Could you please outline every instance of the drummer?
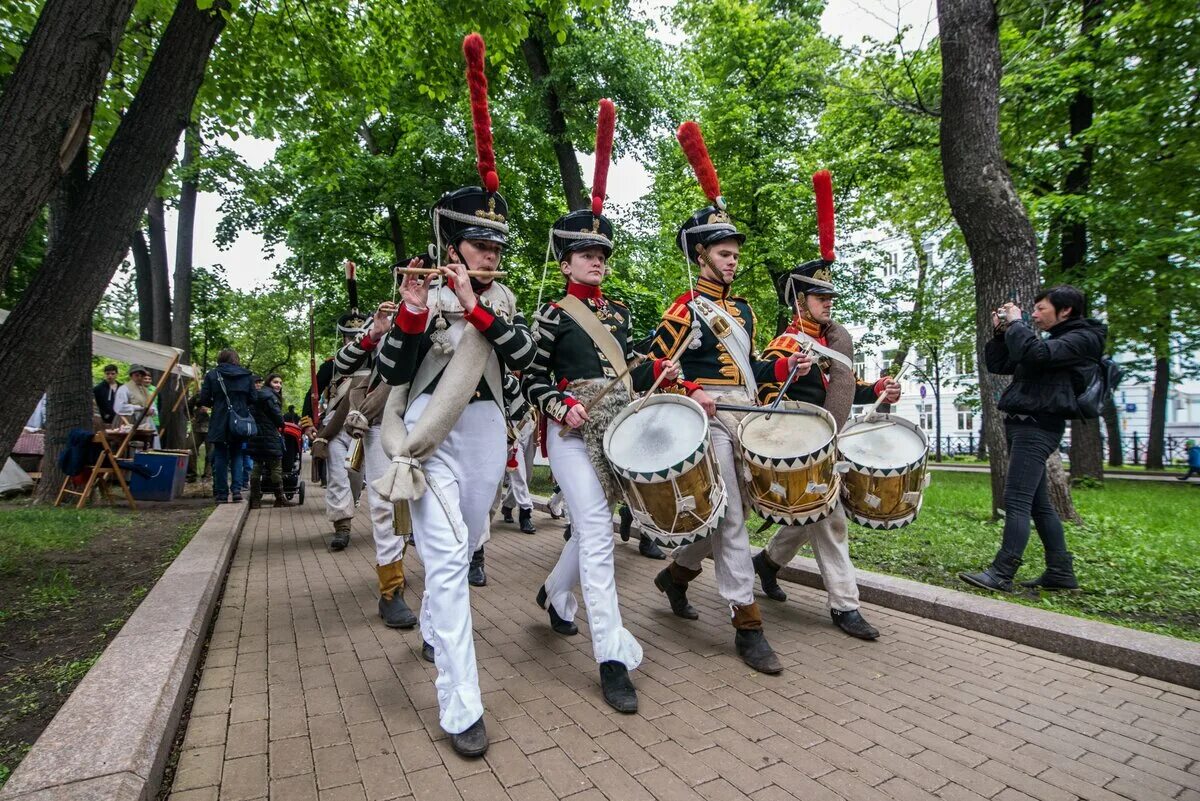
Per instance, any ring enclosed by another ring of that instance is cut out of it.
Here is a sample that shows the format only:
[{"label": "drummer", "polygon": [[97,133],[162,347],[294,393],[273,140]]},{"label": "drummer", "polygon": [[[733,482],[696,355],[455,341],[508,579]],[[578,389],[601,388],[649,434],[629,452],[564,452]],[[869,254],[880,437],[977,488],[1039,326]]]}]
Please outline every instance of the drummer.
[{"label": "drummer", "polygon": [[693,213],[682,225],[676,239],[693,269],[699,270],[694,290],[679,296],[664,314],[649,352],[652,358],[676,358],[686,380],[680,382],[710,417],[711,444],[728,496],[727,511],[714,534],[676,549],[668,566],[655,577],[655,585],[668,596],[673,613],[688,620],[700,617],[685,595],[690,581],[700,575],[705,557],[713,556],[718,591],[729,605],[738,656],[748,665],[761,673],[778,674],[784,667],[764,636],[761,612],[753,593],[754,574],[738,478],[736,421],[717,414],[717,400],[748,405],[756,395],[757,383],[770,380],[781,381],[793,367],[802,375],[812,368],[808,356],[798,353],[771,361],[758,360],[752,350],[756,321],[748,301],[731,293],[745,236],[736,229],[721,196],[717,176],[695,122],[682,125],[677,136],[711,204]]},{"label": "drummer", "polygon": [[[831,282],[830,262],[819,259],[800,265],[779,280],[778,289],[782,304],[792,308],[794,316],[786,330],[768,345],[764,356],[785,357],[804,345],[813,349],[819,368],[797,378],[787,389],[786,398],[822,406],[832,414],[839,430],[844,426],[853,404],[874,403],[881,394],[886,403],[895,403],[900,397],[900,384],[887,376],[870,385],[856,379],[852,364],[853,343],[846,329],[831,319],[836,292]],[[754,557],[754,566],[767,597],[781,602],[788,598],[777,582],[777,571],[794,557],[802,544],[810,542],[828,595],[828,603],[833,623],[847,634],[864,640],[875,640],[880,634],[859,612],[859,596],[848,546],[847,519],[838,500],[831,513],[815,523],[782,526],[766,547]],[[760,402],[768,404],[776,399],[782,386],[777,382],[765,382],[759,389]]]},{"label": "drummer", "polygon": [[565,298],[541,305],[535,317],[536,356],[524,379],[526,394],[548,421],[544,439],[552,469],[565,496],[573,532],[537,597],[537,603],[547,610],[552,630],[566,636],[577,634],[575,586],[582,586],[604,701],[621,713],[636,713],[639,702],[628,671],[639,667],[644,652],[634,636],[623,626],[614,575],[612,508],[618,486],[603,454],[602,436],[615,415],[630,401],[629,388],[646,391],[660,374],[673,385],[680,372],[673,362],[665,358],[632,367],[631,316],[628,306],[603,294],[601,287],[613,247],[611,222],[602,213],[604,177],[608,166],[603,140],[611,141],[611,126],[616,114],[610,101],[602,100],[592,207],[559,217],[550,231],[555,260],[566,281]]}]

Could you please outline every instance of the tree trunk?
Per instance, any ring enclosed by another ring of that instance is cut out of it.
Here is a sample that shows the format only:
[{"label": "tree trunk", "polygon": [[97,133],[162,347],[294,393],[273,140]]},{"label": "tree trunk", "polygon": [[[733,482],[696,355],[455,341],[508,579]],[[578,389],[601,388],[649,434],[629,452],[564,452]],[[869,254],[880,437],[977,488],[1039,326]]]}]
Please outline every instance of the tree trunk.
[{"label": "tree trunk", "polygon": [[1108,465],[1118,468],[1124,464],[1123,447],[1117,409],[1113,399],[1109,398],[1104,408],[1103,415],[1106,430],[1108,449]]},{"label": "tree trunk", "polygon": [[[1071,422],[1070,477],[1073,481],[1086,478],[1103,483],[1103,449],[1098,420],[1075,420]],[[1074,283],[1082,283],[1088,257],[1088,232],[1087,219],[1079,209],[1072,209],[1069,219],[1064,221],[1061,232],[1061,251],[1063,276]],[[1081,83],[1072,99],[1069,109],[1070,141],[1075,144],[1092,126],[1094,112],[1093,89],[1090,70],[1083,72]],[[1079,158],[1072,165],[1066,176],[1063,190],[1066,195],[1085,196],[1089,193],[1095,146],[1085,141],[1080,146]],[[1099,0],[1082,0],[1080,35],[1091,51],[1100,5]]]},{"label": "tree trunk", "polygon": [[48,252],[42,266],[0,331],[0,384],[9,389],[0,396],[0,463],[7,459],[23,424],[36,404],[41,390],[27,380],[29,365],[36,363],[49,372],[57,368],[70,346],[69,340],[52,337],[31,337],[28,332],[42,329],[48,309],[55,309],[57,329],[68,331],[86,325],[129,246],[129,232],[134,231],[160,179],[174,155],[180,133],[186,125],[213,46],[224,25],[229,3],[219,0],[202,11],[194,0],[179,0],[136,95],[91,178],[79,209],[66,224],[61,245]]},{"label": "tree trunk", "polygon": [[1099,418],[1089,420],[1072,420],[1070,424],[1071,439],[1070,448],[1070,480],[1075,481],[1085,478],[1102,483],[1104,470],[1103,449]]},{"label": "tree trunk", "polygon": [[575,149],[567,133],[567,126],[558,95],[552,84],[550,70],[543,43],[532,30],[521,44],[521,49],[535,84],[541,84],[543,88],[543,98],[547,115],[546,132],[551,141],[558,164],[566,201],[570,212],[590,207]]},{"label": "tree trunk", "polygon": [[183,351],[182,362],[191,363],[190,340],[191,332],[193,249],[195,218],[198,192],[198,183],[195,171],[201,143],[197,124],[192,124],[185,133],[185,145],[182,166],[183,177],[179,203],[174,277],[172,318],[170,343]]},{"label": "tree trunk", "polygon": [[1057,450],[1047,458],[1047,487],[1050,498],[1061,521],[1079,524],[1083,522],[1074,506],[1070,490],[1070,484],[1062,463],[1060,452]]},{"label": "tree trunk", "polygon": [[[66,446],[69,433],[74,428],[92,429],[93,420],[92,371],[92,326],[89,318],[79,329],[68,337],[70,344],[65,356],[57,368],[49,373],[44,444],[45,448],[41,466],[42,476],[33,497],[36,503],[53,503],[65,477],[58,465],[58,456]],[[48,231],[48,249],[53,248],[62,236],[68,220],[77,210],[88,181],[88,149],[85,143],[78,151],[51,200]]]},{"label": "tree trunk", "polygon": [[1001,72],[998,13],[992,0],[938,0],[943,100],[940,127],[943,176],[950,207],[967,243],[973,267],[976,298],[976,337],[984,427],[991,467],[993,515],[1003,506],[1003,490],[1007,464],[1003,422],[995,404],[1009,379],[994,375],[985,369],[984,346],[992,336],[991,313],[1016,292],[1023,298],[1034,298],[1039,281],[1037,249],[1033,228],[1015,190],[999,144],[999,87]]},{"label": "tree trunk", "polygon": [[1150,470],[1161,470],[1164,466],[1164,458],[1165,421],[1167,409],[1170,373],[1170,361],[1169,354],[1156,357],[1153,390],[1150,408],[1150,427],[1146,450],[1145,469]]},{"label": "tree trunk", "polygon": [[163,199],[155,194],[148,205],[147,210],[149,237],[151,299],[153,308],[152,341],[158,344],[170,345],[171,340],[171,298],[169,282],[169,270],[165,226],[165,207]]},{"label": "tree trunk", "polygon": [[7,78],[0,100],[0,286],[4,285],[30,224],[54,191],[88,134],[93,103],[105,80],[135,0],[48,0],[12,74]]},{"label": "tree trunk", "polygon": [[138,338],[145,341],[153,341],[153,322],[154,318],[153,295],[151,281],[151,267],[150,252],[144,231],[139,225],[132,238],[131,249],[134,263],[138,316]]}]

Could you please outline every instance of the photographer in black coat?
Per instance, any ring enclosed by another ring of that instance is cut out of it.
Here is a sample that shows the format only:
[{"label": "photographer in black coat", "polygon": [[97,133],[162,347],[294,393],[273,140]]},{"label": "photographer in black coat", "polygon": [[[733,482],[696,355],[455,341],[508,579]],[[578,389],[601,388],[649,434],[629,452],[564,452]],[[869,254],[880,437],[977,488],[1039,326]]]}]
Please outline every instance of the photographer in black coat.
[{"label": "photographer in black coat", "polygon": [[1105,347],[1107,326],[1086,317],[1086,297],[1074,286],[1060,285],[1039,293],[1029,322],[1024,322],[1021,309],[1014,303],[1008,303],[992,316],[996,336],[985,347],[986,368],[993,374],[1014,376],[997,405],[1004,418],[1009,459],[1005,488],[1005,523],[1001,546],[991,565],[979,573],[959,573],[960,579],[980,588],[1010,593],[1029,538],[1031,518],[1045,549],[1046,571],[1038,578],[1022,585],[1050,589],[1076,589],[1078,585],[1073,569],[1072,555],[1068,552],[1063,527],[1050,500],[1047,487],[1046,459],[1058,448],[1068,420],[1080,417],[1077,399],[1096,374]]}]

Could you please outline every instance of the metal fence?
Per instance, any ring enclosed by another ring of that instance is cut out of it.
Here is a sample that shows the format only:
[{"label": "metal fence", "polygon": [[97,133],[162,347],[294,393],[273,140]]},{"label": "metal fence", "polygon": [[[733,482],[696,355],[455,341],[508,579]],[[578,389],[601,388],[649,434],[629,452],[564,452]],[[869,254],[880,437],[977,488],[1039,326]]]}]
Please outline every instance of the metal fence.
[{"label": "metal fence", "polygon": [[[981,443],[977,431],[959,434],[943,435],[939,440],[930,435],[930,452],[935,454],[940,441],[943,457],[978,456]],[[1135,432],[1129,435],[1121,435],[1121,442],[1125,463],[1137,466],[1145,462],[1148,446],[1148,437]],[[1187,461],[1187,442],[1193,438],[1167,435],[1164,439],[1163,465],[1185,465]],[[1069,454],[1069,438],[1064,438],[1061,448],[1064,457]],[[1105,440],[1105,451],[1107,456],[1107,440]]]}]

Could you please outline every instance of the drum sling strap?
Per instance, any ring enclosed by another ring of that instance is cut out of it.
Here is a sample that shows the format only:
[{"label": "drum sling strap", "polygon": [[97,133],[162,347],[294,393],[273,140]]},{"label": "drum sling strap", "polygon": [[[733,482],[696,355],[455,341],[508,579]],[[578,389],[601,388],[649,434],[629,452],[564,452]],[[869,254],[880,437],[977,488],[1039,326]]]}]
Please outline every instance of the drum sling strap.
[{"label": "drum sling strap", "polygon": [[850,359],[843,354],[821,344],[816,339],[801,331],[799,332],[787,332],[783,335],[789,337],[801,344],[808,345],[815,353],[829,358],[832,360],[840,363],[848,369],[853,371],[853,365]]},{"label": "drum sling strap", "polygon": [[623,382],[628,393],[632,396],[632,379],[628,370],[624,370],[626,361],[624,352],[615,338],[599,320],[593,311],[580,299],[572,295],[568,295],[554,303],[586,333],[600,352],[618,375],[624,371]]},{"label": "drum sling strap", "polygon": [[743,382],[751,399],[757,397],[757,384],[751,359],[752,344],[745,328],[730,314],[703,296],[695,296],[690,304],[694,312],[705,323],[728,353],[742,374]]}]

